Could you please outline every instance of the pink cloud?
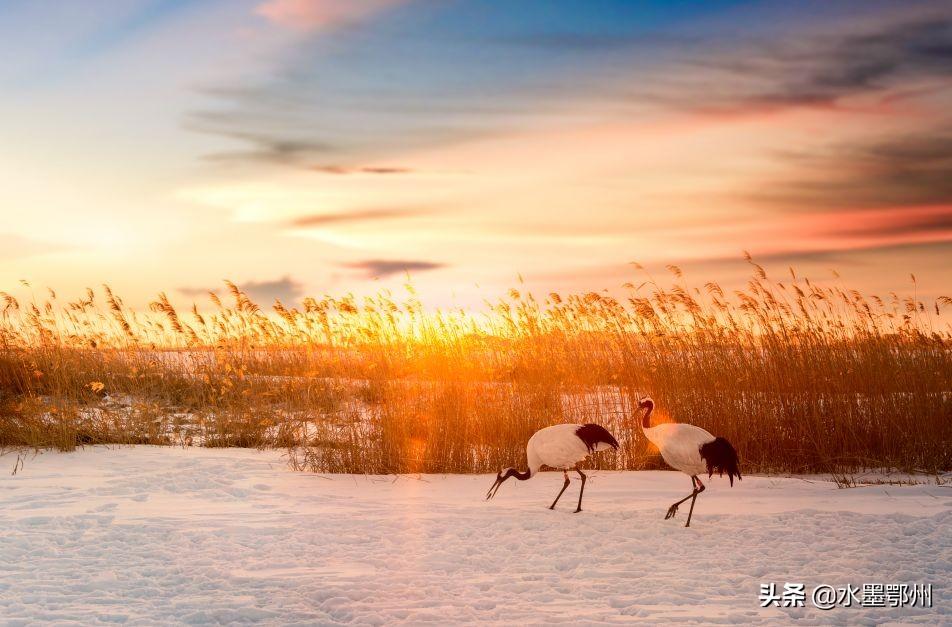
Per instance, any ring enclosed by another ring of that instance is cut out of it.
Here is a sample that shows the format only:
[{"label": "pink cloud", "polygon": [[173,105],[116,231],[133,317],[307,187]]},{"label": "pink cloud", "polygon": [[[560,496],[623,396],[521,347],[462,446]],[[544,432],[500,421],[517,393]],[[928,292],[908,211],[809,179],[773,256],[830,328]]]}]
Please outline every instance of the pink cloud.
[{"label": "pink cloud", "polygon": [[366,19],[372,15],[403,2],[405,0],[269,0],[256,7],[255,12],[276,24],[297,30],[308,31],[325,29]]},{"label": "pink cloud", "polygon": [[848,210],[823,213],[781,216],[758,223],[746,225],[725,225],[725,246],[710,256],[718,256],[719,251],[729,253],[738,248],[750,248],[758,256],[865,250],[904,245],[928,244],[952,241],[952,205],[931,205],[927,206],[902,206],[861,210]]}]

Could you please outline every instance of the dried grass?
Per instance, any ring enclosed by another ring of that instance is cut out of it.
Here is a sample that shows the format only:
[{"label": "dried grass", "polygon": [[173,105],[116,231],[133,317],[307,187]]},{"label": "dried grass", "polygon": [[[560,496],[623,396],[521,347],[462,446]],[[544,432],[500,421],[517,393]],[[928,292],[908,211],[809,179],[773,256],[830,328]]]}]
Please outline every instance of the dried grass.
[{"label": "dried grass", "polygon": [[145,443],[177,445],[288,447],[294,466],[325,472],[487,472],[521,460],[525,441],[536,428],[563,421],[602,423],[624,444],[620,452],[603,455],[597,463],[609,468],[656,468],[659,459],[640,437],[632,408],[639,394],[652,394],[663,415],[702,426],[735,442],[748,471],[847,472],[871,466],[937,472],[952,469],[952,336],[941,312],[952,304],[946,296],[929,305],[912,298],[867,296],[842,287],[821,287],[790,270],[790,280],[774,281],[751,258],[753,273],[746,289],[728,293],[715,283],[690,288],[678,267],[669,268],[675,284],[664,289],[654,280],[628,285],[624,299],[600,293],[550,294],[542,300],[516,289],[482,312],[427,311],[410,287],[402,301],[385,292],[372,297],[306,298],[299,309],[276,302],[267,314],[233,283],[227,283],[231,305],[212,296],[213,309],[180,313],[162,293],[145,313],[129,310],[108,286],[61,306],[52,290],[45,302],[22,303],[0,291],[0,447],[72,448],[91,443]]}]

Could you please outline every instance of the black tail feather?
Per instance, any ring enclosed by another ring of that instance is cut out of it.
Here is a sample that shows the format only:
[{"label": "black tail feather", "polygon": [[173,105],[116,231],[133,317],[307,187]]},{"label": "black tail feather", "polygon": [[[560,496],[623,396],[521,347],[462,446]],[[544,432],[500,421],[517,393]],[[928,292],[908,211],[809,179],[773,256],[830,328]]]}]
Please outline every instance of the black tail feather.
[{"label": "black tail feather", "polygon": [[710,478],[716,470],[721,477],[726,472],[728,475],[732,487],[735,474],[739,481],[742,479],[739,467],[739,461],[737,453],[733,446],[725,439],[721,437],[717,437],[714,441],[705,444],[700,447],[700,453],[706,464]]},{"label": "black tail feather", "polygon": [[612,434],[600,425],[588,423],[576,430],[576,435],[584,442],[590,453],[594,451],[596,446],[600,443],[605,443],[611,446],[615,449],[619,449],[619,444]]}]

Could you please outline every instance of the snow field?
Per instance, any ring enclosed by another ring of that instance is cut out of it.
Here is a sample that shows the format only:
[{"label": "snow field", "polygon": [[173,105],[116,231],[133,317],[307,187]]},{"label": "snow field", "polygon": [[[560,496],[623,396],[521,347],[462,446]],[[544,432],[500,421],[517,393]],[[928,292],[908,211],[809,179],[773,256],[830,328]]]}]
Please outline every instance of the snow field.
[{"label": "snow field", "polygon": [[[238,449],[95,447],[69,454],[47,453],[26,460],[25,469],[0,479],[0,624],[265,623],[269,624],[512,623],[877,624],[884,622],[952,624],[948,595],[952,582],[952,489],[938,486],[874,486],[840,490],[830,483],[813,479],[748,477],[731,489],[725,479],[712,479],[697,503],[691,528],[685,529],[686,508],[673,520],[663,520],[668,505],[690,492],[690,479],[676,472],[590,472],[582,513],[573,514],[579,482],[575,479],[554,512],[547,509],[562,483],[561,473],[544,473],[527,482],[507,481],[492,502],[482,500],[493,476],[322,476],[289,471],[280,452]],[[934,608],[918,608],[759,608],[759,584],[791,581],[807,584],[933,583]]]}]

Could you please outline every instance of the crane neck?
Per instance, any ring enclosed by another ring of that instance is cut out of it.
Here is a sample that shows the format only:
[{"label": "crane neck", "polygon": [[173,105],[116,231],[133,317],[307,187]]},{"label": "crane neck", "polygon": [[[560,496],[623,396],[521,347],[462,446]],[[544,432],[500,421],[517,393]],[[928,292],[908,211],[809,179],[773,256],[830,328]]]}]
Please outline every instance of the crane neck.
[{"label": "crane neck", "polygon": [[651,429],[650,418],[653,411],[654,404],[649,401],[646,406],[646,410],[643,416],[642,421],[642,426],[643,430]]},{"label": "crane neck", "polygon": [[530,469],[523,472],[520,472],[515,469],[510,468],[506,474],[505,478],[513,477],[521,481],[524,481],[530,479],[533,473]]}]

